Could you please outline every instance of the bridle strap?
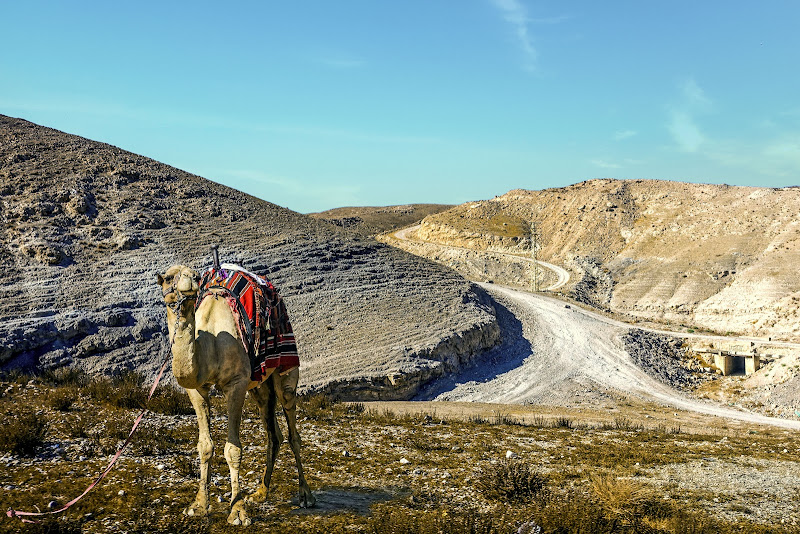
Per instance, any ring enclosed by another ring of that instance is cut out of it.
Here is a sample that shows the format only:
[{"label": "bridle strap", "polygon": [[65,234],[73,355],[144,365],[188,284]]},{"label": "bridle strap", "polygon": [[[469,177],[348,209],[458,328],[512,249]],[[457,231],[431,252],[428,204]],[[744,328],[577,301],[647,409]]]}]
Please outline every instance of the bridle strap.
[{"label": "bridle strap", "polygon": [[173,333],[172,335],[171,344],[174,344],[175,336],[177,332],[178,324],[181,316],[180,312],[183,306],[186,301],[197,301],[197,295],[185,295],[176,288],[177,281],[173,281],[171,285],[167,290],[162,292],[164,298],[173,293],[177,293],[177,298],[175,302],[171,303],[166,303],[167,307],[172,310],[176,317],[175,323],[173,327]]}]

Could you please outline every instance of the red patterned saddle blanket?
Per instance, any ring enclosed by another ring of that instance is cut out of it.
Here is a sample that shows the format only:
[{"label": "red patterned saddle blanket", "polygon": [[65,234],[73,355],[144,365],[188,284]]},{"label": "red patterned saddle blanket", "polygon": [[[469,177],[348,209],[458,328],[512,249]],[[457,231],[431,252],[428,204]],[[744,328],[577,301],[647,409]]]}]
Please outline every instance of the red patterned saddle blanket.
[{"label": "red patterned saddle blanket", "polygon": [[253,381],[261,382],[268,369],[275,369],[281,373],[299,365],[299,359],[294,335],[284,302],[273,285],[266,279],[235,266],[224,264],[220,269],[211,268],[204,272],[199,283],[199,292],[196,304],[196,310],[205,298],[211,295],[220,295],[224,296],[237,322],[240,338],[251,363],[251,377]]}]

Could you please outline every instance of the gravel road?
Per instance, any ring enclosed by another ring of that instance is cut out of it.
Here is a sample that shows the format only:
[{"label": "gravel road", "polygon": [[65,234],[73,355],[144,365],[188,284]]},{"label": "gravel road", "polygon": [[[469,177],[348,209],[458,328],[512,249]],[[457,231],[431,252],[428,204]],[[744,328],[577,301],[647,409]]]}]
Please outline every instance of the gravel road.
[{"label": "gravel road", "polygon": [[[497,252],[492,253],[501,256],[510,256],[518,260],[531,263],[535,262],[539,265],[552,271],[556,277],[556,281],[549,286],[542,289],[544,291],[556,291],[566,285],[570,279],[570,272],[559,266],[543,261],[514,254],[510,254]],[[463,247],[459,247],[424,241],[414,238],[413,240],[411,236],[421,225],[414,225],[397,231],[392,235],[401,240],[422,242],[431,244],[441,248],[475,252],[474,249],[470,249]]]},{"label": "gravel road", "polygon": [[732,409],[713,403],[694,400],[648,375],[634,363],[624,348],[622,337],[631,327],[549,297],[489,284],[480,284],[499,304],[498,316],[505,342],[489,354],[482,364],[456,376],[437,382],[420,396],[419,400],[465,401],[516,404],[545,404],[568,406],[596,406],[600,403],[613,403],[615,398],[628,395],[685,410],[748,422],[800,429],[800,421],[785,420]]},{"label": "gravel road", "polygon": [[[625,348],[624,335],[635,329],[676,337],[731,341],[730,337],[671,332],[631,325],[539,293],[531,293],[493,284],[478,283],[496,300],[498,321],[502,327],[503,343],[491,351],[480,363],[457,374],[436,381],[417,395],[417,400],[459,401],[512,404],[543,404],[570,407],[596,407],[604,403],[612,405],[621,397],[630,396],[689,411],[742,421],[800,429],[800,421],[768,417],[690,398],[671,386],[653,378],[635,363]],[[545,290],[558,289],[569,281],[569,272],[557,266],[539,262],[556,273],[558,281]],[[413,241],[410,236],[417,227],[409,227],[393,234],[400,240]],[[780,343],[794,348],[800,344]],[[765,341],[760,339],[740,338],[744,340]]]}]

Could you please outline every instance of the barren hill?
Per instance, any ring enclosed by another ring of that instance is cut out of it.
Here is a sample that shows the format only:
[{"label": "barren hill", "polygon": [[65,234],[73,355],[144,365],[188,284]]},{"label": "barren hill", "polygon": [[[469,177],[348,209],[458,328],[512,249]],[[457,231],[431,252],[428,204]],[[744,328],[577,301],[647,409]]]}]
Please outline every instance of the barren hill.
[{"label": "barren hill", "polygon": [[416,235],[423,240],[476,249],[530,254],[531,222],[535,222],[540,232],[538,258],[567,268],[572,272],[571,296],[594,306],[640,318],[731,332],[792,340],[800,340],[800,278],[797,267],[800,256],[800,189],[741,187],[644,180],[594,180],[563,188],[538,191],[515,190],[491,200],[469,203],[426,217]]},{"label": "barren hill", "polygon": [[303,386],[313,388],[342,386],[344,396],[407,398],[428,378],[456,367],[499,340],[493,306],[483,291],[438,265],[386,246],[363,235],[351,235],[336,227],[121,149],[0,115],[0,216],[4,224],[0,236],[0,343],[0,367],[75,365],[92,371],[111,373],[130,367],[148,371],[160,362],[166,329],[162,297],[155,283],[155,274],[180,261],[201,270],[209,266],[208,246],[219,242],[222,261],[236,262],[271,279],[286,298],[301,353]]},{"label": "barren hill", "polygon": [[325,220],[337,226],[370,235],[405,227],[421,220],[426,216],[444,211],[453,207],[452,205],[432,204],[413,204],[383,207],[347,207],[337,208],[323,212],[308,214],[313,218]]}]

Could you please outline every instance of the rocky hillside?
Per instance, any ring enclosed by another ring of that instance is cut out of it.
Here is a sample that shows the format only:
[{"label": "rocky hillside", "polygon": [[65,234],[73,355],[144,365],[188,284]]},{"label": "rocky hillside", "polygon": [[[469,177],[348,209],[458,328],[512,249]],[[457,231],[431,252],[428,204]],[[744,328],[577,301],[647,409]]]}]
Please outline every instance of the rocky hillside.
[{"label": "rocky hillside", "polygon": [[506,252],[530,252],[531,222],[536,222],[540,236],[538,258],[568,268],[573,274],[570,296],[594,306],[640,318],[708,328],[723,333],[732,332],[794,340],[800,339],[800,278],[797,267],[800,256],[800,188],[771,189],[644,180],[594,180],[563,188],[538,191],[516,190],[490,200],[465,204],[426,218],[417,233],[418,238],[450,245]]},{"label": "rocky hillside", "polygon": [[203,269],[210,265],[209,246],[218,242],[223,261],[237,262],[252,271],[268,276],[286,297],[301,352],[304,388],[336,387],[345,396],[408,398],[420,383],[458,365],[498,342],[499,334],[492,304],[483,292],[443,267],[381,244],[362,234],[351,234],[330,223],[308,217],[124,150],[0,115],[0,217],[4,223],[0,235],[0,343],[0,366],[77,366],[94,372],[113,373],[129,367],[147,371],[158,365],[165,345],[165,311],[154,276],[176,262]]}]

